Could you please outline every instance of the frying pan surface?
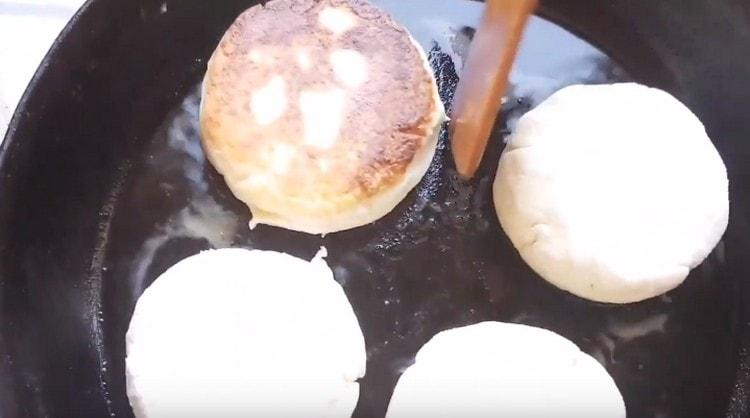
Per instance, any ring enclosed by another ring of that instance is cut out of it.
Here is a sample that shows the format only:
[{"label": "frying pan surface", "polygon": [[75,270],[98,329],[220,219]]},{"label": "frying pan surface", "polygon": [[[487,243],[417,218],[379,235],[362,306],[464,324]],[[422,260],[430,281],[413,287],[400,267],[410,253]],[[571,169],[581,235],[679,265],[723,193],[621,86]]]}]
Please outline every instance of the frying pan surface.
[{"label": "frying pan surface", "polygon": [[[571,339],[606,366],[623,393],[630,417],[747,417],[748,351],[748,204],[750,173],[750,82],[748,9],[742,0],[636,0],[545,2],[527,33],[512,80],[513,88],[495,130],[493,145],[476,179],[466,184],[455,178],[444,131],[436,157],[424,181],[391,214],[374,224],[321,238],[270,227],[247,228],[248,213],[202,156],[197,127],[198,86],[209,55],[232,20],[254,2],[245,0],[204,1],[89,0],[53,47],[21,102],[0,152],[0,404],[2,417],[132,417],[125,394],[124,337],[136,299],[152,280],[177,261],[206,248],[236,246],[283,251],[309,259],[322,244],[329,248],[328,262],[350,298],[365,334],[369,360],[355,417],[382,417],[397,378],[424,342],[441,330],[489,319],[546,327]],[[633,80],[668,89],[700,116],[724,159],[730,176],[731,218],[727,235],[707,260],[693,271],[684,285],[662,297],[625,307],[590,303],[552,288],[526,267],[498,226],[491,201],[490,187],[504,139],[519,116],[560,87],[574,83],[600,83]],[[463,0],[381,0],[376,2],[393,13],[429,51],[443,100],[450,103],[465,49],[482,4]]]}]

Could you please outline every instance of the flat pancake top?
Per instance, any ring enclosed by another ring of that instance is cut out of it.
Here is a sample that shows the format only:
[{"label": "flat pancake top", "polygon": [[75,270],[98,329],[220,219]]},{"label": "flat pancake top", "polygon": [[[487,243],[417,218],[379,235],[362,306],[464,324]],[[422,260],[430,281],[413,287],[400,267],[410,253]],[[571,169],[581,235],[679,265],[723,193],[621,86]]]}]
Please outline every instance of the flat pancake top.
[{"label": "flat pancake top", "polygon": [[286,202],[336,202],[336,206],[365,199],[398,182],[417,153],[426,145],[441,114],[433,77],[426,64],[424,56],[407,32],[382,11],[362,0],[275,0],[251,8],[242,14],[227,31],[210,62],[204,85],[201,124],[208,156],[231,185],[241,182],[244,189],[279,190]]}]

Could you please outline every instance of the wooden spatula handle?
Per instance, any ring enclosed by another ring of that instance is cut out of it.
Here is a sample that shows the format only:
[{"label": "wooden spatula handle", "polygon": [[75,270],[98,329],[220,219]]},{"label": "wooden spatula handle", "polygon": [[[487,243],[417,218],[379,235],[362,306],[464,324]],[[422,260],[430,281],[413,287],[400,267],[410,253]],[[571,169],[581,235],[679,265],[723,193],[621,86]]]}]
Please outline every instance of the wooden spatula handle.
[{"label": "wooden spatula handle", "polygon": [[508,79],[527,21],[537,6],[538,0],[487,0],[483,17],[471,43],[470,50],[455,95],[451,117],[451,145],[458,173],[465,178],[471,178],[478,168],[487,145],[490,134],[501,105],[501,100],[507,89]]}]

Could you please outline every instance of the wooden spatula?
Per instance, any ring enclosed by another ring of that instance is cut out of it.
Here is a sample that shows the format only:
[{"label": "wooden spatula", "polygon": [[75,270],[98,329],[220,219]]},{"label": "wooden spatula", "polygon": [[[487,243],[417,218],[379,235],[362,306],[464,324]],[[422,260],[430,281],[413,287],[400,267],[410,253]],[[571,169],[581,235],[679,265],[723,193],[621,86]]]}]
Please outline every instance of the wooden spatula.
[{"label": "wooden spatula", "polygon": [[451,145],[458,173],[464,178],[471,178],[479,166],[501,105],[501,100],[507,89],[508,79],[526,23],[536,7],[538,0],[486,0],[484,15],[472,41],[467,59],[455,95],[451,117]]}]

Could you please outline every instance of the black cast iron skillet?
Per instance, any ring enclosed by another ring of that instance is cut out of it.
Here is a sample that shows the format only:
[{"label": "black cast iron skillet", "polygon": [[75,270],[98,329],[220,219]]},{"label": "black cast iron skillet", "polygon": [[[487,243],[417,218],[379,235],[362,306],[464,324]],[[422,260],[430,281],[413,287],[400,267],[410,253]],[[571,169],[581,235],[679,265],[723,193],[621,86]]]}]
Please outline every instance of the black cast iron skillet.
[{"label": "black cast iron skillet", "polygon": [[[54,44],[23,98],[0,151],[0,414],[4,417],[132,417],[124,389],[124,336],[137,296],[157,276],[177,260],[209,247],[231,245],[284,251],[310,258],[321,244],[328,247],[331,265],[351,300],[363,328],[368,349],[368,363],[356,416],[382,417],[396,379],[420,346],[439,330],[486,320],[514,321],[549,328],[569,338],[604,363],[624,395],[630,417],[747,417],[750,364],[747,357],[750,316],[748,200],[750,196],[750,21],[744,0],[634,0],[546,1],[539,13],[595,45],[608,55],[544,22],[527,34],[515,84],[486,161],[475,181],[466,184],[456,180],[443,135],[436,159],[422,184],[392,214],[372,225],[322,238],[266,227],[247,230],[248,211],[232,197],[219,176],[202,158],[196,127],[197,86],[211,52],[231,20],[255,2],[247,0],[90,0]],[[556,87],[574,82],[600,83],[630,79],[661,87],[683,100],[705,123],[728,168],[731,191],[731,219],[725,239],[683,286],[663,297],[628,306],[593,304],[561,292],[539,279],[519,258],[496,222],[488,189],[504,137],[517,117]],[[449,102],[457,79],[449,45],[427,45],[444,100]],[[391,0],[389,7],[410,27],[439,10],[416,2]],[[458,35],[455,44],[472,31],[443,16]]]}]

